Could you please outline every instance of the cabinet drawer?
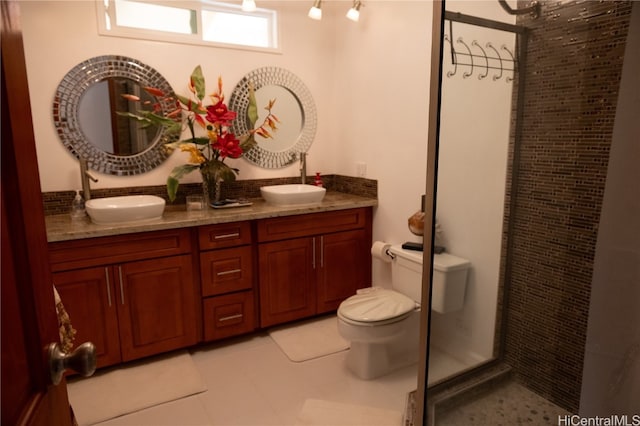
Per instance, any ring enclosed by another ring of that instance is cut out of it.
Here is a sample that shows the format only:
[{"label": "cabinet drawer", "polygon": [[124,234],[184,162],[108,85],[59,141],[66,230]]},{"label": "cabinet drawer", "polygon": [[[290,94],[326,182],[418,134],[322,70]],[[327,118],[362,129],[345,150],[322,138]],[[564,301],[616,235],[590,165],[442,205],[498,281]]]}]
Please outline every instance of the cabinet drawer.
[{"label": "cabinet drawer", "polygon": [[257,232],[259,242],[273,241],[342,231],[356,229],[364,228],[367,223],[370,210],[365,208],[316,213],[293,216],[264,219],[258,221]]},{"label": "cabinet drawer", "polygon": [[250,222],[246,221],[244,222],[238,222],[205,226],[199,227],[199,246],[201,250],[215,249],[220,248],[231,247],[249,244],[251,243],[251,229]]},{"label": "cabinet drawer", "polygon": [[253,293],[250,291],[246,291],[232,294],[204,299],[204,307],[203,311],[204,323],[204,336],[206,341],[210,341],[251,332],[255,329],[255,323]]},{"label": "cabinet drawer", "polygon": [[53,272],[58,271],[84,268],[94,266],[176,255],[190,253],[191,249],[190,233],[188,229],[177,229],[173,230],[158,231],[108,237],[93,238],[51,243],[49,247],[50,260]]},{"label": "cabinet drawer", "polygon": [[208,296],[218,295],[252,288],[253,278],[252,246],[245,246],[235,248],[202,252],[200,255],[200,262],[202,286],[202,296]]}]

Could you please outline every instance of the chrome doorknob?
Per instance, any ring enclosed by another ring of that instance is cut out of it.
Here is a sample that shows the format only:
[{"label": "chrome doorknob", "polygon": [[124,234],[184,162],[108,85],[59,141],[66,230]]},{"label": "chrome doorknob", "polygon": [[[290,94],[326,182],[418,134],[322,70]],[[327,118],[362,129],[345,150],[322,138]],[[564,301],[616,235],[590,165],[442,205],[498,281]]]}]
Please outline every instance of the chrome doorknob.
[{"label": "chrome doorknob", "polygon": [[58,343],[51,343],[48,350],[49,354],[49,364],[51,380],[54,385],[59,384],[62,379],[65,370],[70,369],[80,374],[85,377],[91,376],[95,372],[96,366],[96,349],[94,344],[90,342],[85,342],[77,347],[70,355],[62,351]]}]

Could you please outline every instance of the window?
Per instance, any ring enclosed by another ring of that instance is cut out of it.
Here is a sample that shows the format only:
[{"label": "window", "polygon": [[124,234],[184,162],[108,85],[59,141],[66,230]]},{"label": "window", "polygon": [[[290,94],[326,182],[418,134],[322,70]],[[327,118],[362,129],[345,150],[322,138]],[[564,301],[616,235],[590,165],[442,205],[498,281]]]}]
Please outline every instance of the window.
[{"label": "window", "polygon": [[207,1],[183,1],[179,2],[132,0],[102,0],[97,2],[99,34],[105,35],[194,44],[278,51],[277,26],[277,15],[275,10],[259,9],[254,12],[243,12],[239,5]]}]

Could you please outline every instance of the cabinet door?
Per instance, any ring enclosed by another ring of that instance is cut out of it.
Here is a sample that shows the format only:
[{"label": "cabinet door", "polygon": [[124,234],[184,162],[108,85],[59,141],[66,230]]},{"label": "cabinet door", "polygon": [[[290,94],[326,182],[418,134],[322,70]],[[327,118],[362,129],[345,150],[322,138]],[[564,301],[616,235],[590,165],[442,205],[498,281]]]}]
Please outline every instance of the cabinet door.
[{"label": "cabinet door", "polygon": [[317,292],[317,313],[323,313],[336,310],[342,301],[355,294],[357,289],[370,286],[371,259],[367,239],[367,233],[363,230],[355,230],[324,235],[316,238],[319,246],[318,253],[319,262]]},{"label": "cabinet door", "polygon": [[134,359],[196,344],[197,337],[196,322],[196,291],[192,271],[192,263],[191,254],[171,257],[127,263],[114,267],[118,277],[118,313],[120,328],[121,346],[123,361]]},{"label": "cabinet door", "polygon": [[75,336],[75,343],[89,341],[95,344],[97,355],[97,367],[103,367],[121,362],[116,301],[113,285],[112,269],[108,267],[97,267],[63,272],[53,274],[54,284],[69,315],[72,326],[78,332]]},{"label": "cabinet door", "polygon": [[315,256],[314,238],[300,238],[259,245],[259,275],[260,307],[260,326],[265,327],[314,315],[316,311],[315,270],[316,265]]}]

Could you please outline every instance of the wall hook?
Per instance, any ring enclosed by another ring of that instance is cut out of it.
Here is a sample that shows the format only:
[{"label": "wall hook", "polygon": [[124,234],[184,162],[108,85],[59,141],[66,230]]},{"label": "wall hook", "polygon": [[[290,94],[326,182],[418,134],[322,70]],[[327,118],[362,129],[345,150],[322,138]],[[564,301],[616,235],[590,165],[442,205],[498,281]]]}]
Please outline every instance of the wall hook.
[{"label": "wall hook", "polygon": [[489,66],[489,61],[485,51],[478,43],[476,40],[473,40],[472,45],[478,48],[482,51],[482,56],[484,57],[485,61],[485,73],[478,76],[478,79],[481,80],[485,78],[488,74]]},{"label": "wall hook", "polygon": [[[513,68],[514,73],[515,73],[516,67],[516,62],[513,54],[504,44],[503,46],[502,44],[501,49],[507,52],[511,58],[512,61],[514,65]],[[512,77],[507,77],[506,80],[506,82],[510,82],[514,80],[513,79]]]},{"label": "wall hook", "polygon": [[500,73],[499,75],[495,75],[492,77],[494,82],[495,81],[501,78],[503,73],[503,66],[502,59],[497,49],[493,46],[491,42],[486,43],[486,47],[491,49],[496,53],[496,57],[499,61],[500,62],[500,66],[499,71],[500,69]]},{"label": "wall hook", "polygon": [[453,71],[448,71],[447,73],[447,77],[451,77],[454,76],[457,72],[457,61],[455,57],[456,52],[450,39],[448,35],[444,33],[444,39],[449,42],[451,50],[452,58],[452,62],[454,67]]},{"label": "wall hook", "polygon": [[462,37],[461,37],[457,39],[457,42],[461,44],[467,49],[469,58],[470,58],[471,64],[468,64],[471,68],[469,72],[464,72],[463,74],[463,78],[466,78],[472,75],[474,70],[474,62],[473,58],[474,56],[471,51],[471,50],[467,44],[463,41]]}]

